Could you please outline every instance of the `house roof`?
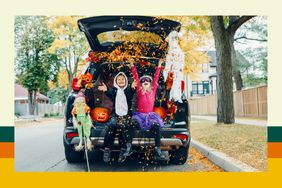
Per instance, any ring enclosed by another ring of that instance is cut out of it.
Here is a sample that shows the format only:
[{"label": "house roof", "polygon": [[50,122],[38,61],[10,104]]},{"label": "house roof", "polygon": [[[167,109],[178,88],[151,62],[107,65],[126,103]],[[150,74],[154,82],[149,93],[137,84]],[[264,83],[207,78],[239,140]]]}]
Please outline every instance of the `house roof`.
[{"label": "house roof", "polygon": [[[15,100],[26,99],[28,99],[28,90],[22,86],[18,84],[15,84],[14,96]],[[50,99],[46,96],[40,93],[37,93],[37,94],[36,98],[42,100],[48,100]]]}]

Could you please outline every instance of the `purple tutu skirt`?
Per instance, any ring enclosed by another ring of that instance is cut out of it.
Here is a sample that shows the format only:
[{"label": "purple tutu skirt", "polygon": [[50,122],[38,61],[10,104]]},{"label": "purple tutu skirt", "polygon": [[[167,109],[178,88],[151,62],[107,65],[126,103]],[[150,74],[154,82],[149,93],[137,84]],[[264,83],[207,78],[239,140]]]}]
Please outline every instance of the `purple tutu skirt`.
[{"label": "purple tutu skirt", "polygon": [[132,120],[136,119],[139,124],[141,130],[150,130],[153,126],[154,123],[156,123],[161,127],[165,126],[164,125],[162,118],[156,113],[154,112],[147,113],[133,112]]}]

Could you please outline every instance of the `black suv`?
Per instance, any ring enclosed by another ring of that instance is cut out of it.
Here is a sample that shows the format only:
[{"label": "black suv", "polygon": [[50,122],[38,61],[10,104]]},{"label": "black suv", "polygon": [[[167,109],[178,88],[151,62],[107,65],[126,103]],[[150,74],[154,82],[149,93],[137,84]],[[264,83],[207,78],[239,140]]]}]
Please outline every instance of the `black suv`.
[{"label": "black suv", "polygon": [[[168,48],[165,39],[172,30],[180,31],[180,23],[170,20],[144,16],[97,16],[78,20],[79,29],[84,32],[91,48],[90,52],[105,52],[109,53],[121,46],[125,47],[131,45],[140,46],[142,56],[137,58],[144,63],[137,63],[137,69],[140,75],[145,74],[153,75],[157,64],[160,58],[165,56]],[[168,116],[164,118],[165,126],[161,130],[161,150],[169,152],[169,161],[173,164],[184,164],[188,157],[188,152],[191,138],[190,133],[190,114],[188,102],[184,94],[182,95],[183,103],[175,103],[177,111],[172,116]],[[98,106],[113,110],[112,103],[103,93],[97,90],[97,86],[103,82],[109,87],[112,87],[114,77],[118,71],[122,71],[126,73],[129,79],[129,85],[132,81],[132,74],[127,62],[122,62],[118,61],[111,61],[89,62],[86,66],[82,74],[89,73],[93,76],[92,81],[95,87],[86,90],[87,104],[93,109]],[[84,152],[78,152],[74,150],[74,145],[79,144],[79,139],[77,130],[73,128],[72,117],[71,113],[74,101],[77,91],[73,90],[68,97],[65,114],[65,126],[63,138],[66,160],[71,163],[83,161],[84,156]],[[132,144],[134,152],[141,152],[144,146],[154,146],[154,140],[150,132],[137,130],[136,129]],[[94,145],[95,150],[103,150],[106,123],[93,121],[94,128],[91,129],[91,139]],[[162,107],[167,110],[168,106],[166,100],[168,93],[162,74],[160,75],[158,86],[155,107]],[[132,111],[136,110],[136,96],[133,100]],[[118,140],[114,140],[118,151],[119,147]],[[130,35],[133,31],[135,35]],[[146,40],[147,35],[150,40]]]}]

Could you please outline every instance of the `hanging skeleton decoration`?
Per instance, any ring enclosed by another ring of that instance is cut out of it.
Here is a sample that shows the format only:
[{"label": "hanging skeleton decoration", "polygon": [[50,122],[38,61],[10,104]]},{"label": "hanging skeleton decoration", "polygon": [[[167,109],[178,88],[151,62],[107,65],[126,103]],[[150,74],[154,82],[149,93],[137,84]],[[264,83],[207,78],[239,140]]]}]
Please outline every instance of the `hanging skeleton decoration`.
[{"label": "hanging skeleton decoration", "polygon": [[183,80],[184,54],[180,47],[178,43],[179,33],[175,31],[172,31],[165,40],[169,43],[169,49],[166,58],[166,63],[165,68],[163,72],[164,80],[165,81],[169,84],[170,91],[170,95],[169,99],[171,102],[172,98],[175,101],[182,103],[182,99],[181,98],[182,94],[181,87],[181,83]]},{"label": "hanging skeleton decoration", "polygon": [[74,107],[72,111],[73,118],[73,122],[76,129],[77,128],[80,140],[79,145],[74,148],[76,149],[74,150],[79,151],[83,149],[83,139],[86,138],[84,143],[85,143],[88,150],[91,150],[93,146],[92,145],[90,138],[90,132],[92,124],[90,116],[90,109],[86,103],[85,96],[83,92],[84,91],[79,91],[74,102]]}]

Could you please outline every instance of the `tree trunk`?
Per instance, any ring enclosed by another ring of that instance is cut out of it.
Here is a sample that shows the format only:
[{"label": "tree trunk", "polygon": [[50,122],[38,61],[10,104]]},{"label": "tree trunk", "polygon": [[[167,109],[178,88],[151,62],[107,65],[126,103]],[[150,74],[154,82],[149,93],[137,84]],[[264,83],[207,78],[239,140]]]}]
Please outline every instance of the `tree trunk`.
[{"label": "tree trunk", "polygon": [[243,86],[243,83],[241,73],[236,64],[237,64],[236,57],[236,52],[234,46],[234,33],[230,33],[230,37],[229,37],[231,48],[231,56],[233,72],[233,76],[236,88],[237,91],[242,90]]},{"label": "tree trunk", "polygon": [[222,16],[211,16],[211,26],[215,41],[216,54],[217,64],[217,104],[218,102],[217,109],[217,122],[222,123],[229,124],[234,123],[234,119],[233,96],[233,91],[232,68],[232,56],[230,40],[231,34],[225,29]]},{"label": "tree trunk", "polygon": [[36,96],[37,92],[33,90],[29,90],[28,93],[28,98],[29,110],[29,114],[31,115],[35,115],[35,110],[36,100]]},{"label": "tree trunk", "polygon": [[79,57],[78,57],[74,55],[74,65],[73,76],[76,76],[78,67]]},{"label": "tree trunk", "polygon": [[67,87],[67,88],[70,93],[71,89],[72,79],[72,74],[70,69],[69,71],[68,64],[68,60],[66,56],[64,60],[64,62],[63,60],[67,73],[68,79],[68,83],[69,83]]},{"label": "tree trunk", "polygon": [[241,74],[242,73],[238,70],[234,70],[233,73],[234,80],[235,82],[237,92],[238,91],[242,90],[243,86],[243,82]]}]

